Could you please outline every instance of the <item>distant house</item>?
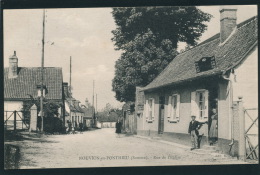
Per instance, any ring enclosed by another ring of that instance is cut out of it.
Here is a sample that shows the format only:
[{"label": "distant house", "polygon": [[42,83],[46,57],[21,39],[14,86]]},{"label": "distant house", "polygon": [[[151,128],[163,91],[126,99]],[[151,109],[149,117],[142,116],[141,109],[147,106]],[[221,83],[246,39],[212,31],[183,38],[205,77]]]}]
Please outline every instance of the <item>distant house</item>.
[{"label": "distant house", "polygon": [[203,122],[208,122],[208,124],[204,124],[200,130],[200,134],[203,135],[202,145],[208,145],[208,139],[209,125],[211,121],[212,108],[216,108],[218,113],[218,147],[225,152],[229,152],[229,144],[234,140],[236,146],[238,142],[238,138],[234,138],[236,134],[234,121],[233,104],[238,101],[238,97],[242,98],[245,108],[257,108],[258,104],[258,31],[257,17],[251,18],[237,25],[236,22],[236,9],[228,8],[222,8],[220,11],[220,33],[219,33],[194,47],[176,56],[172,62],[149,84],[145,87],[141,88],[137,88],[136,106],[137,124],[137,134],[141,135],[160,136],[178,142],[190,145],[190,137],[188,134],[188,126],[191,119],[191,115],[195,115],[197,120]]},{"label": "distant house", "polygon": [[79,127],[79,123],[83,123],[84,112],[82,108],[79,105],[80,101],[79,101],[72,97],[72,95],[69,89],[68,84],[69,83],[65,82],[63,84],[65,100],[65,107],[66,115],[65,119],[66,121],[66,126],[68,126],[68,122],[69,120],[72,124],[72,127]]},{"label": "distant house", "polygon": [[[9,67],[4,68],[4,103],[5,119],[9,118],[8,113],[15,111],[20,111],[23,109],[23,105],[26,101],[30,101],[32,97],[35,99],[40,97],[41,93],[40,89],[41,81],[41,67],[18,67],[18,58],[15,51],[13,54],[9,59]],[[44,86],[43,95],[46,100],[52,100],[50,101],[61,103],[63,106],[64,102],[63,93],[63,88],[62,84],[63,80],[62,72],[62,68],[56,67],[44,67],[44,80],[43,82]],[[61,106],[59,110],[59,117],[64,121],[64,111]],[[22,116],[22,113],[18,114]]]},{"label": "distant house", "polygon": [[86,127],[88,127],[88,128],[93,126],[93,114],[94,110],[93,105],[92,107],[86,98],[85,103],[84,105],[81,105],[82,109],[84,113],[83,121],[83,125]]}]

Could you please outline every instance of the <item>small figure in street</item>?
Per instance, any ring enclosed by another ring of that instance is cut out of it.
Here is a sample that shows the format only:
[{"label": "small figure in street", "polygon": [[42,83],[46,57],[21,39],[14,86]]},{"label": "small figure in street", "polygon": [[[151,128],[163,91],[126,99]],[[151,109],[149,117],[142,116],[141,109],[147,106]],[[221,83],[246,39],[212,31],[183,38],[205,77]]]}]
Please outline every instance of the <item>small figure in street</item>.
[{"label": "small figure in street", "polygon": [[80,122],[79,125],[80,133],[84,132],[83,131],[83,123]]},{"label": "small figure in street", "polygon": [[213,115],[212,113],[211,120],[211,124],[209,132],[209,135],[210,145],[212,145],[216,143],[217,143],[218,133],[218,121],[217,123],[218,117],[216,108],[213,108],[212,111]]},{"label": "small figure in street", "polygon": [[190,134],[191,138],[192,147],[191,150],[198,149],[198,136],[199,134],[198,129],[200,128],[201,124],[197,121],[195,120],[196,116],[191,116],[191,120],[192,119],[189,125],[188,133]]},{"label": "small figure in street", "polygon": [[72,124],[69,120],[68,122],[69,134],[71,134],[72,130]]},{"label": "small figure in street", "polygon": [[75,127],[72,127],[72,134],[73,134],[77,133],[75,131]]},{"label": "small figure in street", "polygon": [[116,133],[119,135],[116,137],[120,137],[121,130],[122,126],[122,124],[118,118],[118,121],[116,123]]},{"label": "small figure in street", "polygon": [[75,125],[74,130],[76,131],[78,127],[77,122],[75,120]]}]

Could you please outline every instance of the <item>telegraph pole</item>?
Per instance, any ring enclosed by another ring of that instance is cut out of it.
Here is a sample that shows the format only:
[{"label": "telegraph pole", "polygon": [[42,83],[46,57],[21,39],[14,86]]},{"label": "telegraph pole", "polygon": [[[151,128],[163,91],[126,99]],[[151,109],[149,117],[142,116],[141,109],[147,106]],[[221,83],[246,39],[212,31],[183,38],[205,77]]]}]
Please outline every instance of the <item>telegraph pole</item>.
[{"label": "telegraph pole", "polygon": [[95,107],[96,110],[96,114],[97,112],[97,93],[96,96],[96,109]]},{"label": "telegraph pole", "polygon": [[72,57],[70,55],[70,92],[72,89],[72,85],[71,82],[72,84],[71,80],[72,68]]},{"label": "telegraph pole", "polygon": [[93,106],[92,111],[93,118],[94,126],[96,125],[95,118],[95,111],[94,98],[94,92],[95,80],[93,80],[93,92],[92,105]]},{"label": "telegraph pole", "polygon": [[42,53],[41,68],[41,91],[40,106],[41,123],[41,131],[43,131],[43,89],[44,73],[44,48],[45,40],[44,42],[45,34],[45,9],[43,9],[43,26],[42,41]]}]

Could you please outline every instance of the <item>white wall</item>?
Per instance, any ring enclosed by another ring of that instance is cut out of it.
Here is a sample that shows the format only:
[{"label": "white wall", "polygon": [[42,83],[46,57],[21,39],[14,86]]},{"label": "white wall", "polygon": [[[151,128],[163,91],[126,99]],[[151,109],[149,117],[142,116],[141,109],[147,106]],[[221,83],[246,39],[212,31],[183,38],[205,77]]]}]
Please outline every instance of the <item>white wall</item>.
[{"label": "white wall", "polygon": [[4,101],[4,111],[14,111],[14,110],[18,111],[22,110],[23,104],[23,102],[21,101]]},{"label": "white wall", "polygon": [[246,59],[240,66],[235,69],[236,80],[237,81],[233,83],[233,100],[236,101],[238,100],[238,96],[242,96],[243,97],[244,107],[247,108],[257,108],[258,106],[258,49],[256,48]]},{"label": "white wall", "polygon": [[65,102],[65,109],[69,114],[70,112],[69,104],[66,100]]},{"label": "white wall", "polygon": [[[245,109],[259,108],[258,107],[258,49],[256,48],[247,58],[240,66],[235,69],[236,80],[237,81],[233,83],[234,91],[234,101],[238,101],[238,96],[242,96],[243,105]],[[248,110],[247,113],[250,117],[254,119],[258,117],[258,110]],[[250,126],[252,122],[250,118],[246,115],[245,118],[245,129],[246,129]],[[249,133],[254,134],[258,133],[258,129],[259,128],[254,125],[253,126],[249,132]],[[257,138],[251,138],[252,143],[253,142],[257,142]]]}]

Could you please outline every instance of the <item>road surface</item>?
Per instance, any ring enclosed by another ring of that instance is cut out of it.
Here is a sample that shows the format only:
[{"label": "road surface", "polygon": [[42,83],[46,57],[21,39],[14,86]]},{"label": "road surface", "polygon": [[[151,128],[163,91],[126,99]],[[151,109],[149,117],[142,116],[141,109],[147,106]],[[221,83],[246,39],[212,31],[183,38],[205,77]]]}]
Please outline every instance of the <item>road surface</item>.
[{"label": "road surface", "polygon": [[38,168],[65,168],[88,167],[106,167],[129,166],[151,166],[174,165],[187,165],[210,164],[231,164],[242,163],[235,160],[230,162],[223,159],[218,159],[211,155],[204,154],[200,155],[193,153],[193,152],[183,148],[170,145],[156,141],[149,140],[132,136],[127,136],[123,135],[119,138],[116,137],[115,130],[114,128],[105,128],[96,130],[83,132],[83,134],[57,135],[45,135],[40,138],[26,139],[10,143],[20,146],[21,159],[19,165],[19,169]]}]

